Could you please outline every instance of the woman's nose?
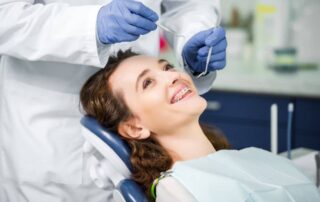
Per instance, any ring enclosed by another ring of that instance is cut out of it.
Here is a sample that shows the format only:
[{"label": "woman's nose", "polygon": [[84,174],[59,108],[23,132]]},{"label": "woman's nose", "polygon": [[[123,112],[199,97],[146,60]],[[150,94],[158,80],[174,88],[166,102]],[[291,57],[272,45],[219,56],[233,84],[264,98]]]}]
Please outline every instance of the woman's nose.
[{"label": "woman's nose", "polygon": [[172,86],[176,84],[179,80],[181,77],[180,72],[173,71],[164,72],[167,73],[164,76],[165,79],[167,84],[170,86]]}]

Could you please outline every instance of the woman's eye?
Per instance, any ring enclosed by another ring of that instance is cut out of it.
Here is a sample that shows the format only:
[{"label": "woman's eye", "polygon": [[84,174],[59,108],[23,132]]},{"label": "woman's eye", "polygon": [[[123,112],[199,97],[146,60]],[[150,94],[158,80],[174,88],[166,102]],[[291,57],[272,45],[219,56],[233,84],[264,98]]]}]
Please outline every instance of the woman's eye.
[{"label": "woman's eye", "polygon": [[147,79],[143,81],[143,89],[146,89],[152,82],[152,80],[151,79]]},{"label": "woman's eye", "polygon": [[173,70],[174,68],[174,66],[170,64],[166,64],[164,68],[165,71]]}]

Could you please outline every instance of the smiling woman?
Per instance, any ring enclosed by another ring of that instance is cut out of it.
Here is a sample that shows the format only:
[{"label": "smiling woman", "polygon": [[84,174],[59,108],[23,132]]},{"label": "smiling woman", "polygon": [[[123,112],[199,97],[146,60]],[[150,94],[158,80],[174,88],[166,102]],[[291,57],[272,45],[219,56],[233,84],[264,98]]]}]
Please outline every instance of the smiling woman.
[{"label": "smiling woman", "polygon": [[146,187],[146,193],[150,197],[150,187],[154,179],[158,178],[161,172],[165,171],[171,168],[172,164],[176,161],[193,159],[221,149],[229,147],[227,141],[217,129],[201,126],[199,124],[199,117],[206,107],[206,102],[203,98],[199,96],[191,78],[186,73],[178,71],[165,60],[137,54],[129,50],[124,52],[120,51],[116,57],[111,57],[108,62],[105,68],[97,72],[86,82],[81,91],[80,98],[83,109],[87,114],[96,118],[99,122],[113,131],[120,134],[130,145],[132,152],[131,159],[133,167],[133,177],[137,182]]},{"label": "smiling woman", "polygon": [[[124,52],[119,52],[116,57],[110,58],[106,67],[95,74],[85,83],[80,94],[81,103],[85,112],[89,115],[94,117],[102,124],[111,130],[117,133],[128,142],[132,150],[131,161],[133,168],[133,178],[144,187],[147,195],[151,198],[150,190],[157,201],[198,201],[202,202],[211,201],[271,201],[275,202],[304,201],[320,201],[320,196],[315,186],[288,160],[257,148],[244,149],[239,151],[233,150],[224,150],[229,147],[227,141],[216,128],[211,130],[199,125],[199,118],[206,107],[206,100],[199,95],[191,78],[185,73],[176,70],[167,61],[143,55],[139,55],[128,50]],[[159,182],[155,192],[155,185]]]}]

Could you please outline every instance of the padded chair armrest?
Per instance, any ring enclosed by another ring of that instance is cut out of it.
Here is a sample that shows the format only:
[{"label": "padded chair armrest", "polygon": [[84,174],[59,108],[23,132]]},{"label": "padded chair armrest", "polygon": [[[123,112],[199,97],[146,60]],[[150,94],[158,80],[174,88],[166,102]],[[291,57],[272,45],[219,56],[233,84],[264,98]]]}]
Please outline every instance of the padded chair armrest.
[{"label": "padded chair armrest", "polygon": [[[81,123],[87,130],[88,128],[89,133],[83,133],[88,142],[99,151],[103,157],[109,161],[101,161],[99,166],[100,172],[95,167],[92,171],[92,175],[94,180],[104,179],[111,174],[113,178],[110,178],[115,185],[116,183],[116,189],[114,189],[113,194],[114,201],[119,202],[148,202],[144,192],[140,186],[136,182],[131,179],[127,179],[121,180],[125,177],[130,177],[130,171],[132,171],[132,167],[130,159],[131,151],[129,145],[116,134],[113,133],[99,123],[95,118],[89,116],[85,116],[81,119]],[[116,170],[110,169],[114,167],[108,163],[115,163],[114,161],[110,161],[110,154],[115,155],[120,158],[111,158],[115,160],[119,159],[120,162],[117,162]],[[102,188],[106,186],[106,184],[100,183],[100,187]],[[118,178],[114,171],[118,171],[120,173]],[[124,165],[122,166],[118,166],[119,164]],[[113,151],[111,153],[110,149]]]},{"label": "padded chair armrest", "polygon": [[[132,170],[132,166],[130,161],[130,157],[131,151],[128,144],[123,140],[119,137],[119,135],[113,133],[99,123],[95,118],[89,116],[85,116],[80,120],[81,124],[89,130],[112,149],[121,159],[123,161],[130,171]],[[94,145],[95,147],[98,145]]]},{"label": "padded chair armrest", "polygon": [[134,181],[130,179],[124,179],[126,180],[122,180],[117,186],[117,189],[120,193],[125,201],[126,202],[148,202],[148,200],[146,197],[144,192],[140,186]]}]

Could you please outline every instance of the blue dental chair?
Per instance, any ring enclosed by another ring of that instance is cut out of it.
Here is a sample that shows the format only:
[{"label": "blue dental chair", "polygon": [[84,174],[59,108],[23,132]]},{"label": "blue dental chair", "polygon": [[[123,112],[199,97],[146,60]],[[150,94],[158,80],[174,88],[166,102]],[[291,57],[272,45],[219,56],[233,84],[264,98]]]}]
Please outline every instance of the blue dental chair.
[{"label": "blue dental chair", "polygon": [[[89,171],[92,179],[99,188],[106,189],[113,189],[113,199],[117,202],[148,202],[148,201],[141,187],[129,177],[132,170],[132,166],[130,160],[130,149],[126,142],[119,137],[118,135],[111,132],[99,123],[95,118],[89,116],[85,116],[81,119],[81,123],[84,127],[84,136],[87,142],[84,147],[85,152],[89,155],[91,155],[96,159],[96,163],[92,165]],[[111,184],[114,187],[110,187]]]}]

